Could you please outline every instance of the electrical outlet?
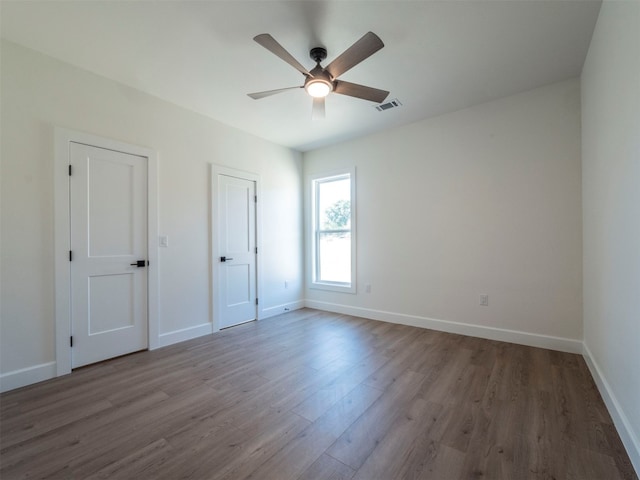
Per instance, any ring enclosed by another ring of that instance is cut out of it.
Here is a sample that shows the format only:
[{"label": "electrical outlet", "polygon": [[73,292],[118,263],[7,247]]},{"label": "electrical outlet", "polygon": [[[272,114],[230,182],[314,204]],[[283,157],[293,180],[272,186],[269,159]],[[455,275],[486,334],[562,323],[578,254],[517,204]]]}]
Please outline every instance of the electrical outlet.
[{"label": "electrical outlet", "polygon": [[365,292],[367,293],[371,293],[371,284],[366,284],[365,287]]},{"label": "electrical outlet", "polygon": [[486,294],[481,294],[479,304],[482,306],[488,306],[488,295]]}]

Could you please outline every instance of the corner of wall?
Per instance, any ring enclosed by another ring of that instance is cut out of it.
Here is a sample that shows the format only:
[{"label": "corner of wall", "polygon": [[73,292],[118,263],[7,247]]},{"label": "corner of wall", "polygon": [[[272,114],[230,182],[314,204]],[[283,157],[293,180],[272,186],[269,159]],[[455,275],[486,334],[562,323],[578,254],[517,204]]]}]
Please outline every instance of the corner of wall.
[{"label": "corner of wall", "polygon": [[607,408],[629,456],[632,464],[636,471],[640,473],[640,440],[635,434],[629,420],[616,397],[616,396],[588,347],[586,340],[583,344],[583,356],[598,389]]}]

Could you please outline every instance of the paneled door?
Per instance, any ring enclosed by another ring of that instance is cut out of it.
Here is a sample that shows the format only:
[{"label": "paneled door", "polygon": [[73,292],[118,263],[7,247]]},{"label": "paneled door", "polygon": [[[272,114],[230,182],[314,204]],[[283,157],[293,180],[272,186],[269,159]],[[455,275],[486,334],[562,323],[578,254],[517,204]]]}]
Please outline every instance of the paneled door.
[{"label": "paneled door", "polygon": [[221,174],[217,174],[218,194],[217,202],[218,214],[218,241],[220,257],[213,260],[219,262],[218,269],[217,296],[220,328],[228,327],[256,319],[257,306],[256,291],[256,186],[255,181]]},{"label": "paneled door", "polygon": [[70,148],[71,290],[72,367],[74,368],[144,349],[148,347],[147,291],[147,158],[77,143],[71,143]]}]

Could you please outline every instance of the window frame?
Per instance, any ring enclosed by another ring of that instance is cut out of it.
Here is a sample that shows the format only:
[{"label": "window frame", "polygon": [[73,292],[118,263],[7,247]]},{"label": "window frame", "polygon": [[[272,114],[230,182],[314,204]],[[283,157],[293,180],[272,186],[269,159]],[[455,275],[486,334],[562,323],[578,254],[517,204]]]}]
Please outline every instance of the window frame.
[{"label": "window frame", "polygon": [[[310,252],[310,268],[309,288],[355,294],[357,290],[356,279],[356,224],[356,174],[355,167],[343,169],[309,175],[308,180],[309,190],[309,206],[310,220],[309,224]],[[321,233],[337,233],[349,231],[351,236],[351,283],[320,281],[318,277],[319,257],[320,253],[318,244]],[[332,181],[346,178],[350,180],[350,229],[324,230],[319,228],[318,196],[319,192],[318,185]]]}]

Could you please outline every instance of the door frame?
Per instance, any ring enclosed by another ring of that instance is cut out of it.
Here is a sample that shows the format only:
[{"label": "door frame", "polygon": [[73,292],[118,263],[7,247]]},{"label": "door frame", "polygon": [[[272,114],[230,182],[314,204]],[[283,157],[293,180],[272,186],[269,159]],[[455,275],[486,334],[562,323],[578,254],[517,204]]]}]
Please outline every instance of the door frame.
[{"label": "door frame", "polygon": [[[219,331],[221,315],[219,297],[219,290],[217,286],[220,271],[220,262],[215,261],[222,255],[220,249],[218,235],[219,217],[217,200],[219,192],[218,183],[218,175],[224,175],[255,182],[255,194],[258,200],[255,205],[255,244],[257,249],[256,260],[256,298],[260,299],[260,295],[262,282],[261,244],[262,232],[262,200],[260,178],[258,174],[252,173],[215,164],[211,164],[210,187],[210,239],[211,252],[210,259],[210,307],[212,327],[214,332]],[[260,300],[256,308],[256,320],[261,320],[262,305]]]},{"label": "door frame", "polygon": [[54,159],[54,224],[55,342],[56,376],[64,375],[71,372],[72,352],[70,344],[71,328],[71,281],[69,256],[70,244],[70,189],[68,168],[70,152],[70,143],[78,143],[147,158],[147,257],[149,264],[147,271],[147,299],[148,349],[152,350],[159,347],[159,300],[158,291],[159,285],[158,270],[158,154],[154,150],[82,132],[56,127],[54,135],[55,152]]}]

